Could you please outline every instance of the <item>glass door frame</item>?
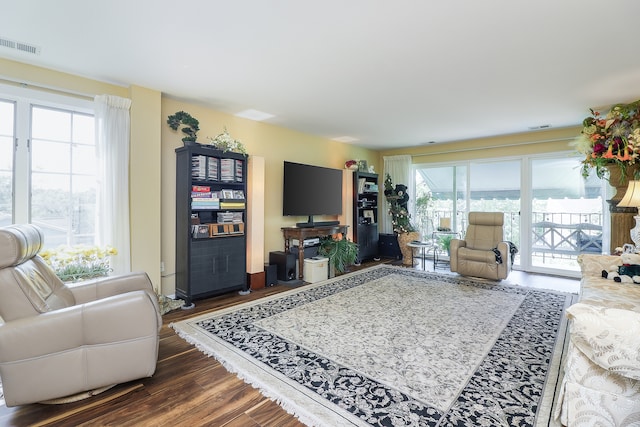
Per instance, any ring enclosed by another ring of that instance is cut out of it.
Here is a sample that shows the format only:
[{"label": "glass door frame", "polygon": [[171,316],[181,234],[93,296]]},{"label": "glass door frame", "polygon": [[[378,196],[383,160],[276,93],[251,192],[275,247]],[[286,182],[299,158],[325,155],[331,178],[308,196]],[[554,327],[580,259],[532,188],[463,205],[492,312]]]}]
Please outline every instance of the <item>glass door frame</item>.
[{"label": "glass door frame", "polygon": [[[533,207],[532,198],[533,160],[550,159],[580,157],[571,151],[559,151],[561,152],[522,155],[524,156],[510,156],[453,162],[423,163],[412,165],[412,176],[415,176],[417,170],[423,168],[466,167],[466,175],[465,204],[467,212],[470,206],[471,164],[484,163],[497,163],[518,160],[520,164],[520,225],[519,264],[514,265],[514,270],[520,270],[535,273],[557,275],[569,277],[579,277],[581,272],[566,269],[541,267],[532,265],[532,252],[531,248]],[[602,209],[603,221],[603,248],[609,238],[609,213],[604,205]],[[608,190],[604,180],[602,194],[604,200]],[[577,160],[575,174],[580,174]],[[414,217],[416,212],[411,212]]]}]

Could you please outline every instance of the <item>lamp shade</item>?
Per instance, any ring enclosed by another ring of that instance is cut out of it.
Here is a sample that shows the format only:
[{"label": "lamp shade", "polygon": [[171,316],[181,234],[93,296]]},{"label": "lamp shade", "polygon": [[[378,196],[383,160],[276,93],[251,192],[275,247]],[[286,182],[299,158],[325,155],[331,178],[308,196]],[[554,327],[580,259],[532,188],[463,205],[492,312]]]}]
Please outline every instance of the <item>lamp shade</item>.
[{"label": "lamp shade", "polygon": [[621,207],[640,207],[640,180],[630,180],[628,186],[627,190],[623,197],[617,205]]}]

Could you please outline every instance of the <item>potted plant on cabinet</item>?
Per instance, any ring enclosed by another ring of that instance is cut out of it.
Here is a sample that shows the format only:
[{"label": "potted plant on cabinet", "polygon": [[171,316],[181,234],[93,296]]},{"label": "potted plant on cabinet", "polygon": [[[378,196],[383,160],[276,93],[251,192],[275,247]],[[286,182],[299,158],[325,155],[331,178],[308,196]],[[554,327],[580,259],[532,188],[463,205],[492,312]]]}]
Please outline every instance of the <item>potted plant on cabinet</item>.
[{"label": "potted plant on cabinet", "polygon": [[[347,238],[335,239],[331,236],[328,236],[321,239],[320,247],[318,251],[319,255],[328,257],[329,261],[330,272],[345,273],[348,266],[354,264],[357,258],[358,250],[358,245]],[[336,274],[330,274],[331,278]]]},{"label": "potted plant on cabinet", "polygon": [[181,125],[184,127],[180,130],[186,135],[182,140],[185,145],[191,143],[196,143],[197,135],[198,130],[199,132],[199,121],[190,115],[190,114],[183,111],[180,111],[168,117],[167,122],[170,128],[176,132]]}]

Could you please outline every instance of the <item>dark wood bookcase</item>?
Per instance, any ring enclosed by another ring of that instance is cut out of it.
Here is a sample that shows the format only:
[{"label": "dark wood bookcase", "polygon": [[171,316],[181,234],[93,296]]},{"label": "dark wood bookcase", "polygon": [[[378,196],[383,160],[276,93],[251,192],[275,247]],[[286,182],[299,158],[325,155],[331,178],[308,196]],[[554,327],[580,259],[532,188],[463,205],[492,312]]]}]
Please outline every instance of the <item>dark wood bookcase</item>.
[{"label": "dark wood bookcase", "polygon": [[198,144],[176,148],[176,297],[185,300],[185,307],[190,307],[194,299],[203,298],[236,290],[245,290],[247,286],[246,269],[246,256],[247,156],[239,153],[223,152],[212,147]]},{"label": "dark wood bookcase", "polygon": [[378,257],[378,241],[379,237],[378,224],[378,199],[379,195],[378,180],[378,174],[356,171],[353,180],[354,207],[353,218],[354,222],[353,233],[354,242],[358,244],[359,252],[358,257],[358,261],[362,261]]}]

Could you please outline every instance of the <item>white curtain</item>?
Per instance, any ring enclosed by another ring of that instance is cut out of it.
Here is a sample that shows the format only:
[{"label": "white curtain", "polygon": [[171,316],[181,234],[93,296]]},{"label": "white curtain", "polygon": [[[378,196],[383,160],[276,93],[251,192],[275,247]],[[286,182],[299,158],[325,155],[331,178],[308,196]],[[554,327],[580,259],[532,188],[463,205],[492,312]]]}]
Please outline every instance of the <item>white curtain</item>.
[{"label": "white curtain", "polygon": [[[408,193],[410,197],[409,204],[409,212],[413,212],[415,201],[415,183],[411,175],[411,155],[399,155],[397,156],[384,156],[384,172],[382,178],[378,180],[383,186],[387,175],[390,175],[394,187],[398,184],[405,184],[408,188]],[[381,223],[381,233],[393,234],[393,228],[390,217],[387,212],[388,208],[385,199],[385,209],[382,215],[383,220]]]},{"label": "white curtain", "polygon": [[109,95],[97,95],[95,99],[96,153],[98,164],[97,239],[99,245],[111,245],[118,251],[117,255],[112,257],[111,264],[114,275],[131,271],[130,254],[129,190],[130,105],[132,100]]}]

